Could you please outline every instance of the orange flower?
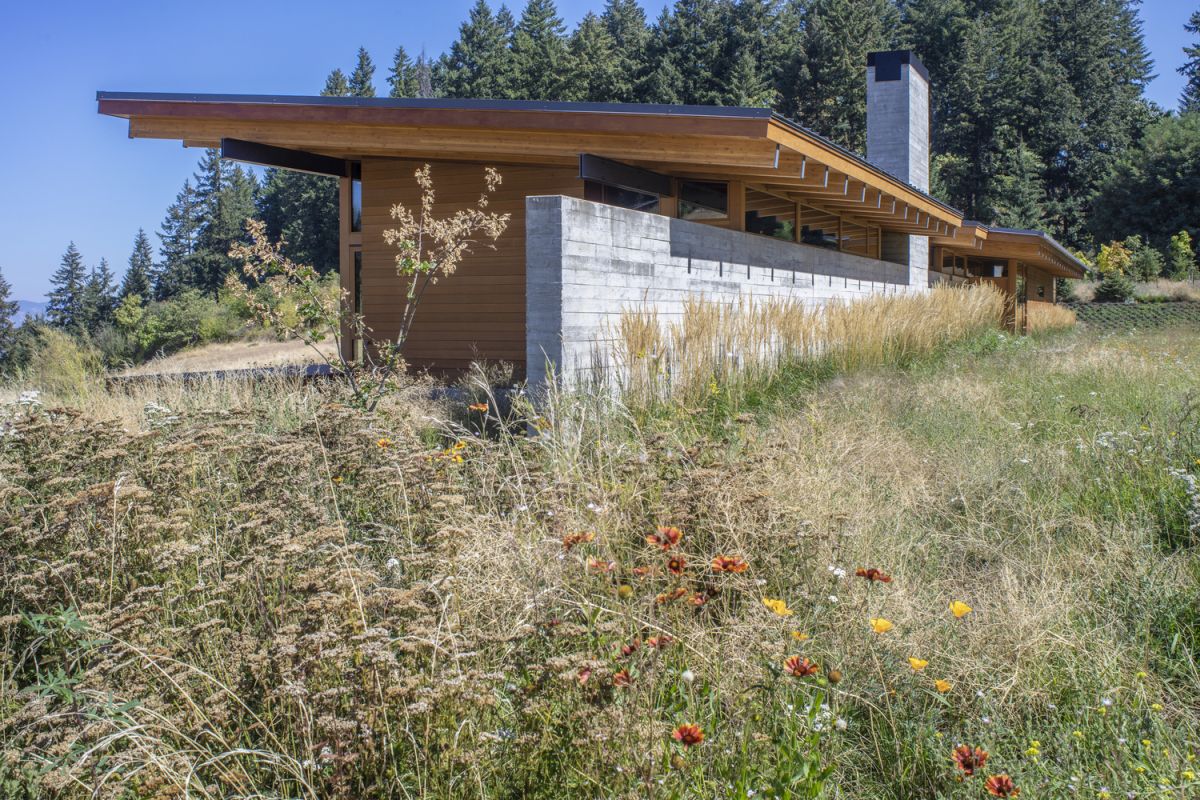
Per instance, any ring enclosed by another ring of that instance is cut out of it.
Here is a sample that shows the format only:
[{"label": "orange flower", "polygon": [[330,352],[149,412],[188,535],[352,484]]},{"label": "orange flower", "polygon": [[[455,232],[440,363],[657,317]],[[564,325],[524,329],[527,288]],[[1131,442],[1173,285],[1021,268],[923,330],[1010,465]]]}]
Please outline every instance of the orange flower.
[{"label": "orange flower", "polygon": [[962,601],[954,600],[949,604],[949,608],[952,614],[957,618],[961,618],[967,614],[971,613],[973,609],[969,605]]},{"label": "orange flower", "polygon": [[387,448],[393,444],[392,439],[384,437],[377,440],[376,444],[378,448],[383,449]]},{"label": "orange flower", "polygon": [[934,681],[935,687],[939,693],[948,693],[953,687],[951,683],[942,679],[938,679]]},{"label": "orange flower", "polygon": [[665,551],[670,549],[681,541],[683,534],[681,530],[675,527],[659,526],[656,533],[646,536],[646,542],[653,546],[657,546]]},{"label": "orange flower", "polygon": [[593,558],[589,558],[587,564],[590,570],[600,573],[609,573],[614,571],[618,565],[613,561],[606,561],[602,559]]},{"label": "orange flower", "polygon": [[988,758],[988,753],[981,748],[977,747],[973,750],[970,746],[963,744],[956,747],[952,753],[952,758],[958,768],[968,777],[973,776],[976,770],[982,769]]},{"label": "orange flower", "polygon": [[593,541],[595,536],[593,532],[581,532],[565,535],[562,539],[562,544],[565,550],[569,550],[579,544],[589,543]]},{"label": "orange flower", "polygon": [[632,569],[633,575],[640,578],[655,574],[655,567],[651,566],[640,566]]},{"label": "orange flower", "polygon": [[860,568],[856,570],[856,576],[864,578],[871,582],[877,582],[890,583],[893,578],[876,568]]},{"label": "orange flower", "polygon": [[877,634],[883,634],[893,629],[894,626],[892,622],[884,618],[872,618],[869,620],[872,630]]},{"label": "orange flower", "polygon": [[674,638],[665,634],[653,637],[649,637],[644,641],[645,646],[652,648],[660,648],[672,642]]},{"label": "orange flower", "polygon": [[839,670],[831,669],[826,672],[826,677],[830,684],[836,685],[836,684],[840,683],[843,678],[843,674]]},{"label": "orange flower", "polygon": [[996,797],[1005,798],[1015,798],[1019,795],[1020,791],[1014,784],[1011,778],[1007,774],[991,775],[987,780],[985,787],[988,793]]},{"label": "orange flower", "polygon": [[656,603],[661,605],[672,602],[688,594],[688,589],[685,587],[679,587],[671,591],[662,593],[656,596]]},{"label": "orange flower", "polygon": [[473,403],[468,406],[468,410],[474,412],[486,413],[489,407],[487,403]]},{"label": "orange flower", "polygon": [[785,668],[788,673],[794,677],[801,678],[808,677],[817,674],[820,666],[812,662],[807,657],[801,658],[798,654],[788,658],[785,662]]},{"label": "orange flower", "polygon": [[717,555],[712,560],[712,568],[713,572],[744,573],[748,567],[747,563],[739,556]]},{"label": "orange flower", "polygon": [[635,638],[629,644],[619,645],[618,644],[620,656],[624,658],[628,658],[639,649],[641,643],[640,640]]},{"label": "orange flower", "polygon": [[688,600],[694,607],[700,607],[704,605],[708,602],[709,598],[707,594],[702,592],[697,592]]},{"label": "orange flower", "polygon": [[629,687],[632,683],[631,676],[627,670],[623,669],[613,674],[612,679],[613,685],[617,687]]},{"label": "orange flower", "polygon": [[581,685],[585,684],[591,676],[592,672],[591,668],[585,667],[578,670],[577,677],[578,683]]},{"label": "orange flower", "polygon": [[680,575],[683,573],[686,566],[686,559],[682,556],[675,556],[670,558],[667,565],[668,570],[675,575]]},{"label": "orange flower", "polygon": [[704,739],[704,735],[700,726],[693,724],[681,724],[673,731],[672,738],[686,746],[693,746],[702,743]]}]

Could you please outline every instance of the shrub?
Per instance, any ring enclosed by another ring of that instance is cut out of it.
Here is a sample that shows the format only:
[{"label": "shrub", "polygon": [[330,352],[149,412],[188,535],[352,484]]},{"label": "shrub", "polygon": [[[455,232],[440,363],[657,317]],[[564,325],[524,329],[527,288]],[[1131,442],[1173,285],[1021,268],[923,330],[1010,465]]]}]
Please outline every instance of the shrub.
[{"label": "shrub", "polygon": [[1094,292],[1094,302],[1108,303],[1115,302],[1125,302],[1134,296],[1134,284],[1122,270],[1112,269],[1103,273],[1103,277]]},{"label": "shrub", "polygon": [[28,363],[23,373],[23,383],[39,390],[67,397],[82,395],[95,382],[103,370],[100,354],[89,344],[78,340],[58,328],[43,326],[37,332],[35,342],[31,348]]}]

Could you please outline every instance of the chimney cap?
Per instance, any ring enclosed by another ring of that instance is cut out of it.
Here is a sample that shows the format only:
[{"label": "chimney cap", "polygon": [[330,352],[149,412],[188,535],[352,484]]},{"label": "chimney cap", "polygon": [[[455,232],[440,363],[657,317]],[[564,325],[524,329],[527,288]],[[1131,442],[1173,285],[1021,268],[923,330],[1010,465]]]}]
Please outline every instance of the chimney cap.
[{"label": "chimney cap", "polygon": [[867,66],[876,68],[876,80],[900,80],[900,68],[901,64],[907,64],[928,82],[930,80],[928,70],[918,56],[912,50],[873,51],[867,55]]}]

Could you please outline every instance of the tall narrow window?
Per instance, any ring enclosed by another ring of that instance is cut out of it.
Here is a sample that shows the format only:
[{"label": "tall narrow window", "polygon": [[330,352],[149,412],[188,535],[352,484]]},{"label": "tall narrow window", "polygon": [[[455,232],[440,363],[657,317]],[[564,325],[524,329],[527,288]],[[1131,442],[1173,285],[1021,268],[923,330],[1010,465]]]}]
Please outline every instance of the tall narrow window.
[{"label": "tall narrow window", "polygon": [[354,178],[351,183],[351,232],[361,232],[362,228],[362,183],[361,178]]}]

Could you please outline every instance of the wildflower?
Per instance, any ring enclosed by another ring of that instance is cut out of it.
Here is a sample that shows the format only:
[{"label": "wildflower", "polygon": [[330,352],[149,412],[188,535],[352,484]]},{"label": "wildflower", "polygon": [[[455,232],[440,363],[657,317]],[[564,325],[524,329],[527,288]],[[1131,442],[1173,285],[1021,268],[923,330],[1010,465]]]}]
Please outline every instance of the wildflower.
[{"label": "wildflower", "polygon": [[626,687],[632,685],[632,680],[628,670],[623,669],[613,674],[612,684],[617,687]]},{"label": "wildflower", "polygon": [[680,677],[686,684],[691,685],[694,681],[696,676],[694,672],[690,669],[686,669],[681,673]]},{"label": "wildflower", "polygon": [[656,546],[665,551],[670,549],[675,546],[681,541],[683,534],[681,530],[675,527],[659,526],[654,533],[646,536],[646,542],[652,546]]},{"label": "wildflower", "polygon": [[791,637],[796,641],[800,642],[807,641],[810,637],[809,635],[798,630],[793,630],[791,633]]},{"label": "wildflower", "polygon": [[1181,774],[1184,779],[1190,781],[1195,780],[1196,776],[1195,772],[1191,770],[1184,770]]},{"label": "wildflower", "polygon": [[832,604],[836,604],[840,601],[837,595],[829,595],[827,599]]},{"label": "wildflower", "polygon": [[830,684],[835,685],[839,684],[842,681],[843,677],[842,673],[836,669],[831,669],[826,672],[826,678]]},{"label": "wildflower", "polygon": [[393,571],[397,569],[400,565],[400,561],[396,557],[392,557],[387,560],[385,565],[388,570]]},{"label": "wildflower", "polygon": [[383,449],[390,447],[394,442],[389,438],[384,437],[377,440],[376,444],[378,448]]},{"label": "wildflower", "polygon": [[344,482],[343,476],[337,475],[332,478],[333,482],[340,485]]},{"label": "wildflower", "polygon": [[661,605],[672,602],[689,593],[687,587],[678,587],[670,592],[664,592],[657,595],[655,599],[657,604]]},{"label": "wildflower", "polygon": [[694,746],[703,742],[704,738],[704,734],[700,726],[693,724],[681,724],[673,730],[672,738],[686,746]]},{"label": "wildflower", "polygon": [[848,728],[848,723],[844,718],[839,717],[834,721],[835,728],[839,731],[844,731]]},{"label": "wildflower", "polygon": [[1000,774],[989,777],[985,785],[985,789],[993,796],[1004,798],[1014,798],[1018,796],[1020,791],[1014,784],[1011,778],[1006,774]]},{"label": "wildflower", "polygon": [[594,540],[594,532],[578,532],[563,536],[562,541],[563,548],[568,551],[577,545],[582,544],[589,543]]},{"label": "wildflower", "polygon": [[819,670],[819,666],[811,661],[806,657],[802,658],[795,655],[790,657],[786,660],[784,665],[787,672],[794,677],[801,678],[808,677],[816,674]]},{"label": "wildflower", "polygon": [[915,672],[919,672],[925,668],[928,664],[929,661],[914,657],[909,657],[907,660],[911,668]]},{"label": "wildflower", "polygon": [[1036,758],[1040,753],[1040,741],[1036,740],[1031,740],[1030,745],[1025,752],[1028,756]]},{"label": "wildflower", "polygon": [[1081,739],[1085,738],[1085,734],[1080,730],[1073,730],[1073,734],[1077,739]]},{"label": "wildflower", "polygon": [[938,693],[948,693],[952,688],[952,683],[942,679],[938,679],[933,682]]},{"label": "wildflower", "polygon": [[627,599],[633,596],[634,592],[633,587],[627,584],[622,584],[618,587],[617,592],[618,596],[622,599]]},{"label": "wildflower", "polygon": [[884,618],[872,618],[869,620],[872,630],[877,634],[883,634],[893,629],[894,626],[892,622]]},{"label": "wildflower", "polygon": [[668,571],[675,575],[682,575],[686,566],[686,559],[682,556],[674,556],[669,559],[667,566]]},{"label": "wildflower", "polygon": [[619,652],[621,657],[627,658],[637,651],[641,644],[640,640],[636,638],[629,643],[621,645],[619,647]]},{"label": "wildflower", "polygon": [[779,616],[790,616],[795,613],[789,608],[784,600],[763,597],[762,600],[763,604],[775,614]]},{"label": "wildflower", "polygon": [[976,770],[982,769],[988,758],[988,753],[979,747],[972,748],[964,744],[959,744],[952,752],[952,758],[956,766],[967,777],[973,776]]},{"label": "wildflower", "polygon": [[890,583],[893,578],[876,568],[860,568],[856,570],[856,576],[861,577],[871,582],[877,582]]},{"label": "wildflower", "polygon": [[973,609],[968,605],[961,601],[955,600],[950,603],[949,608],[951,612],[956,618],[960,618],[972,612]]},{"label": "wildflower", "polygon": [[1163,710],[1162,704],[1156,702],[1151,704],[1150,708],[1155,712],[1159,712]]},{"label": "wildflower", "polygon": [[846,570],[830,563],[828,570],[836,580],[846,577]]},{"label": "wildflower", "polygon": [[655,568],[651,566],[640,566],[632,569],[633,575],[640,578],[652,575],[655,573]]},{"label": "wildflower", "polygon": [[712,568],[713,572],[744,573],[749,565],[739,556],[717,555],[712,560]]},{"label": "wildflower", "polygon": [[643,644],[650,648],[661,648],[674,641],[672,637],[663,633],[662,635],[653,637],[648,637]]},{"label": "wildflower", "polygon": [[709,598],[707,594],[702,592],[695,592],[689,601],[693,606],[698,607],[705,605],[708,602]]},{"label": "wildflower", "polygon": [[585,684],[591,676],[592,672],[591,668],[585,667],[578,670],[577,677],[578,683],[581,685]]},{"label": "wildflower", "polygon": [[617,566],[616,562],[612,561],[607,561],[593,557],[588,559],[587,565],[592,571],[600,573],[606,573],[613,572]]}]

